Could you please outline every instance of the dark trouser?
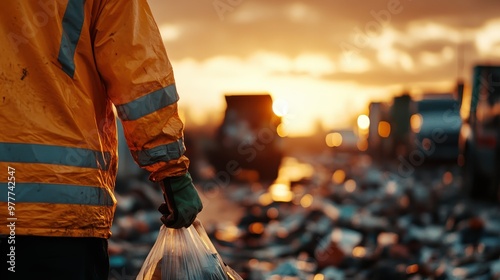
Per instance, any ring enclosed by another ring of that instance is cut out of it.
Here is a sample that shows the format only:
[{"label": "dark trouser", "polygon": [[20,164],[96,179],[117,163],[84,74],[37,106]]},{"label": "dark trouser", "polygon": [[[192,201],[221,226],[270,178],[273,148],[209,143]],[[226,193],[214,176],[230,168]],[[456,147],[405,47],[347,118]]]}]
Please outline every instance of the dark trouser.
[{"label": "dark trouser", "polygon": [[[109,260],[107,248],[108,244],[106,239],[100,238],[47,237],[31,236],[22,236],[16,235],[13,239],[9,239],[4,236],[0,236],[0,258],[1,264],[0,279],[20,279],[25,280],[29,279],[50,280],[107,280],[109,271]],[[11,242],[15,239],[15,245]]]}]

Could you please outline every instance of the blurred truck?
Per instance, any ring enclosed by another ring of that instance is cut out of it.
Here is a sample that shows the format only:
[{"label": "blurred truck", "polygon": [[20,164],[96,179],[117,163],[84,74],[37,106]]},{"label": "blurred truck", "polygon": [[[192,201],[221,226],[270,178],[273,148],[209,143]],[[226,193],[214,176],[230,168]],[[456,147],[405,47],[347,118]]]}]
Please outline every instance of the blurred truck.
[{"label": "blurred truck", "polygon": [[407,157],[412,147],[411,136],[410,123],[410,119],[414,110],[413,108],[414,104],[412,99],[408,93],[403,93],[402,95],[394,97],[392,105],[390,109],[391,131],[390,137],[392,140],[393,155],[397,158],[400,156]]},{"label": "blurred truck", "polygon": [[471,87],[470,104],[462,104],[462,106],[469,106],[469,116],[461,127],[460,142],[461,164],[463,177],[464,191],[473,198],[478,199],[500,201],[500,146],[499,142],[500,132],[500,66],[479,65],[474,67],[471,83]]},{"label": "blurred truck", "polygon": [[368,152],[375,160],[380,161],[387,159],[393,156],[392,153],[393,149],[392,142],[390,137],[391,133],[391,127],[390,118],[389,114],[390,104],[385,102],[371,102],[369,105],[369,116],[370,122],[368,134]]},{"label": "blurred truck", "polygon": [[400,95],[393,97],[392,101],[388,102],[373,102],[369,104],[369,114],[370,124],[368,134],[368,152],[375,160],[386,161],[396,160],[400,157],[407,157],[410,152],[413,148],[412,137],[410,126],[410,119],[414,111],[414,102],[408,93],[404,93]]},{"label": "blurred truck", "polygon": [[273,111],[273,102],[270,94],[244,94],[242,95],[226,95],[225,100],[227,104],[223,121],[216,133],[214,143],[207,153],[208,160],[213,166],[220,177],[239,179],[252,181],[263,180],[267,181],[276,179],[283,156],[283,151],[281,138],[276,131],[282,120]]},{"label": "blurred truck", "polygon": [[456,164],[459,153],[459,137],[462,121],[459,108],[459,101],[451,94],[428,94],[421,100],[416,101],[416,114],[413,115],[411,121],[412,130],[414,133],[415,154],[418,150],[423,161],[428,162],[452,162]]}]

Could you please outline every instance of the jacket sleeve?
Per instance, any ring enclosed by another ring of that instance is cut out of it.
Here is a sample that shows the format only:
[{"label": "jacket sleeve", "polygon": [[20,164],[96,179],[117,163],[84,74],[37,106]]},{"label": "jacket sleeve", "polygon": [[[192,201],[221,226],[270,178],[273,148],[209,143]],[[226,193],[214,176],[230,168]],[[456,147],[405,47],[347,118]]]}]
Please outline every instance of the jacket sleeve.
[{"label": "jacket sleeve", "polygon": [[115,105],[118,115],[122,121],[125,135],[129,148],[136,162],[143,168],[151,172],[150,179],[157,182],[165,177],[182,175],[187,172],[189,161],[184,155],[185,149],[183,138],[183,124],[179,117],[177,103],[179,98],[176,88],[172,67],[167,56],[158,28],[146,0],[130,0],[124,1],[110,0],[103,4],[94,21],[94,54],[99,73],[106,87],[107,95]]}]

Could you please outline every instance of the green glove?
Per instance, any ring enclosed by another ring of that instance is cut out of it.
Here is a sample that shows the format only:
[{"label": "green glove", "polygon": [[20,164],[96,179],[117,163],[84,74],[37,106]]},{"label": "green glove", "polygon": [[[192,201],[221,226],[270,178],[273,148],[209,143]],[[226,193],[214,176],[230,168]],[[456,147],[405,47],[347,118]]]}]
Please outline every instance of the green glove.
[{"label": "green glove", "polygon": [[197,215],[203,208],[202,202],[192,181],[190,174],[186,173],[185,175],[174,177],[170,177],[166,178],[159,183],[163,191],[165,202],[160,205],[158,211],[164,215],[160,219],[168,228],[176,228],[189,227],[194,221],[196,219]]}]

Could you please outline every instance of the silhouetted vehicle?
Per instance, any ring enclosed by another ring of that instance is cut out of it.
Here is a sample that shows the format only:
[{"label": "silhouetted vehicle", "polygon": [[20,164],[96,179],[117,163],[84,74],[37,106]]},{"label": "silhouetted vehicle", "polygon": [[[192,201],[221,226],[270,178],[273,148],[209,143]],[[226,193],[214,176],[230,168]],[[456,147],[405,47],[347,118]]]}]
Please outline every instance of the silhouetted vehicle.
[{"label": "silhouetted vehicle", "polygon": [[415,139],[414,143],[416,151],[420,151],[420,156],[423,156],[423,161],[430,162],[430,161],[449,162],[456,163],[459,153],[459,137],[462,121],[459,108],[459,102],[451,95],[441,95],[429,96],[416,102],[416,108],[417,112],[413,117],[413,129],[415,129]]},{"label": "silhouetted vehicle", "polygon": [[220,177],[242,179],[255,181],[260,180],[272,180],[276,179],[283,155],[281,139],[277,132],[278,125],[281,123],[281,118],[274,114],[272,106],[273,102],[270,94],[258,94],[254,95],[226,95],[225,98],[227,105],[223,121],[217,132],[214,145],[207,154],[210,162],[216,169]]},{"label": "silhouetted vehicle", "polygon": [[392,142],[391,146],[393,150],[392,155],[397,158],[400,156],[406,157],[409,153],[412,145],[411,140],[410,120],[413,110],[412,106],[413,101],[409,94],[403,93],[402,95],[394,97],[393,102],[389,110],[391,129],[390,138]]},{"label": "silhouetted vehicle", "polygon": [[471,89],[470,104],[463,104],[469,107],[469,116],[467,120],[463,125],[461,131],[460,140],[461,154],[464,160],[462,167],[464,182],[464,190],[474,198],[500,201],[499,187],[500,183],[500,157],[499,153],[500,121],[500,66],[491,66],[479,65],[474,68]]},{"label": "silhouetted vehicle", "polygon": [[392,141],[390,137],[391,133],[391,126],[389,113],[390,107],[390,103],[380,102],[372,102],[369,106],[369,116],[370,122],[368,136],[368,152],[371,156],[377,160],[382,160],[392,158],[393,146]]}]

